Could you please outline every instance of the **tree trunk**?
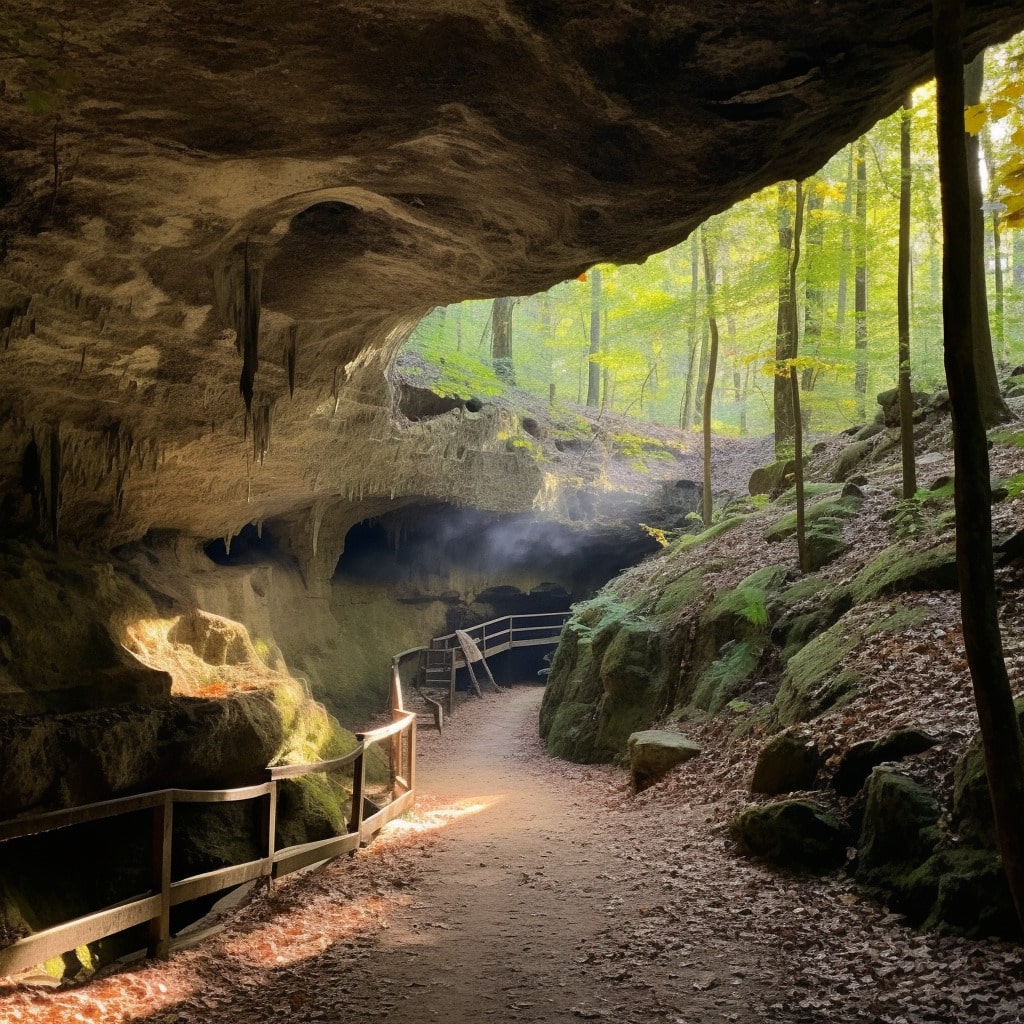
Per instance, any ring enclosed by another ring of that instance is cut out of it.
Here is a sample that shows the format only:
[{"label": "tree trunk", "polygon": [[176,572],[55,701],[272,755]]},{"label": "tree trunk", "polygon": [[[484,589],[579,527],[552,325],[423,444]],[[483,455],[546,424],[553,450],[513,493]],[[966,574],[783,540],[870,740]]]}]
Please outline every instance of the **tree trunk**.
[{"label": "tree trunk", "polygon": [[917,489],[913,426],[913,400],[911,386],[910,341],[910,282],[911,260],[910,248],[912,171],[911,150],[912,98],[908,95],[901,112],[900,129],[900,159],[901,177],[899,201],[898,265],[897,272],[898,368],[899,403],[901,431],[902,483],[904,500],[912,498]]},{"label": "tree trunk", "polygon": [[852,143],[847,147],[848,157],[846,184],[844,195],[842,228],[840,252],[840,268],[838,285],[836,323],[838,340],[841,347],[845,339],[845,329],[848,283],[848,273],[851,249],[851,219],[853,211],[854,181],[854,148]]},{"label": "tree trunk", "polygon": [[[823,200],[820,190],[812,185],[806,196],[807,225],[806,230],[806,285],[803,350],[808,355],[817,356],[820,352],[824,311],[824,291],[821,280],[821,259],[824,240]],[[805,391],[813,390],[816,375],[810,367],[802,373],[802,386]]]},{"label": "tree trunk", "polygon": [[[975,370],[983,420],[988,428],[1013,417],[1002,397],[996,372],[988,313],[985,255],[985,230],[980,168],[980,148],[978,136],[965,133],[969,193],[970,197],[970,254],[973,268],[971,297],[974,328],[974,354]],[[984,72],[984,50],[963,71],[965,103],[972,104],[980,102]]]},{"label": "tree trunk", "polygon": [[[972,289],[973,257],[963,245],[946,244],[943,265],[943,315],[945,367],[952,414],[955,473],[956,547],[964,641],[979,718],[999,849],[1019,917],[1024,925],[1024,754],[1003,655],[997,611],[991,532],[991,497],[987,440],[978,390],[975,366]],[[962,0],[933,0],[935,63],[937,90],[939,164],[944,238],[952,242],[970,237],[971,205],[964,127]]]},{"label": "tree trunk", "polygon": [[690,237],[691,282],[690,287],[691,306],[687,337],[687,343],[689,355],[679,423],[680,429],[689,429],[693,423],[694,405],[695,375],[698,338],[697,327],[698,323],[700,259],[698,232],[694,231]]},{"label": "tree trunk", "polygon": [[512,352],[512,315],[515,302],[515,297],[501,297],[493,299],[491,319],[491,360],[496,375],[508,384],[515,384],[515,379]]},{"label": "tree trunk", "polygon": [[[787,382],[790,387],[794,426],[794,453],[796,496],[797,535],[799,564],[802,572],[809,572],[810,566],[806,539],[802,451],[802,425],[800,415],[799,390],[799,375],[795,365],[790,364]],[[803,189],[801,181],[797,181],[795,187],[795,210],[792,253],[789,269],[789,305],[791,316],[791,334],[792,360],[797,359],[799,348],[797,286],[803,216]]]},{"label": "tree trunk", "polygon": [[980,136],[981,148],[986,168],[989,185],[989,205],[991,212],[992,246],[994,268],[995,334],[995,346],[997,358],[1001,360],[1005,358],[1005,334],[1004,325],[1005,319],[1004,280],[1002,260],[1002,232],[999,203],[1000,186],[997,179],[998,172],[992,152],[991,129],[990,122],[983,126]]},{"label": "tree trunk", "polygon": [[706,384],[704,393],[702,422],[703,430],[703,453],[704,457],[702,507],[702,517],[705,526],[710,526],[712,519],[711,456],[711,413],[717,362],[719,341],[714,298],[714,285],[715,277],[713,256],[709,246],[706,231],[702,225],[701,238],[705,275],[705,284],[708,300],[708,323],[710,339]]},{"label": "tree trunk", "polygon": [[589,361],[586,406],[596,408],[600,402],[601,368],[598,358],[601,350],[601,312],[602,290],[601,271],[596,266],[589,271],[591,287]]},{"label": "tree trunk", "polygon": [[458,303],[455,308],[456,343],[456,351],[462,351],[462,316],[463,310],[462,303]]},{"label": "tree trunk", "polygon": [[855,308],[854,312],[855,350],[855,388],[858,407],[858,415],[861,420],[866,419],[866,397],[868,377],[867,351],[868,347],[867,308],[867,144],[864,136],[858,142],[856,169],[856,221],[855,244]]},{"label": "tree trunk", "polygon": [[709,349],[709,326],[706,318],[701,335],[700,350],[697,371],[697,381],[695,391],[695,402],[694,425],[703,421],[704,397],[708,375]]},{"label": "tree trunk", "polygon": [[793,239],[790,205],[790,183],[780,182],[778,188],[777,224],[779,249],[778,305],[775,348],[776,372],[774,376],[774,430],[776,459],[788,457],[794,436],[792,394],[785,362],[793,358],[793,311],[790,305],[789,271]]}]

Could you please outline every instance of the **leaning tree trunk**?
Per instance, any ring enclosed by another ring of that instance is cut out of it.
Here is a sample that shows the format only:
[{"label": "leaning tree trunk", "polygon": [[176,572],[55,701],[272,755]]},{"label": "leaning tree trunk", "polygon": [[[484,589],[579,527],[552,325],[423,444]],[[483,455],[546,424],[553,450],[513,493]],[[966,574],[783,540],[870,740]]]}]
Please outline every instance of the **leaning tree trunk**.
[{"label": "leaning tree trunk", "polygon": [[702,413],[704,466],[703,473],[702,516],[705,526],[710,526],[712,519],[711,454],[711,430],[713,393],[717,366],[719,339],[714,299],[714,287],[715,275],[713,257],[710,250],[706,232],[702,225],[701,234],[706,289],[708,300],[708,322],[710,337],[707,374]]},{"label": "leaning tree trunk", "polygon": [[902,491],[904,500],[912,498],[917,491],[913,425],[913,400],[911,384],[910,345],[910,273],[911,269],[910,248],[911,206],[911,134],[912,100],[908,95],[901,112],[900,128],[901,178],[899,201],[898,262],[897,283],[898,355],[898,384],[902,465]]},{"label": "leaning tree trunk", "polygon": [[867,270],[867,147],[866,138],[862,136],[858,143],[856,173],[855,286],[854,334],[855,338],[855,387],[859,419],[864,420],[867,414],[866,399],[868,379]]},{"label": "leaning tree trunk", "polygon": [[[986,277],[985,236],[983,200],[980,171],[980,145],[977,135],[965,134],[968,185],[970,192],[970,252],[973,270],[971,291],[975,371],[983,420],[989,428],[1013,417],[1002,397],[996,372],[988,310]],[[984,51],[964,71],[964,100],[966,104],[980,103],[984,70]]]},{"label": "leaning tree trunk", "polygon": [[964,129],[962,0],[933,0],[939,163],[944,246],[943,271],[944,358],[953,425],[957,562],[965,649],[979,717],[999,849],[1018,915],[1024,925],[1024,752],[1002,650],[997,611],[991,532],[991,498],[987,437],[982,416],[975,368],[971,281],[974,268],[969,247],[962,242],[970,237],[971,207]]}]

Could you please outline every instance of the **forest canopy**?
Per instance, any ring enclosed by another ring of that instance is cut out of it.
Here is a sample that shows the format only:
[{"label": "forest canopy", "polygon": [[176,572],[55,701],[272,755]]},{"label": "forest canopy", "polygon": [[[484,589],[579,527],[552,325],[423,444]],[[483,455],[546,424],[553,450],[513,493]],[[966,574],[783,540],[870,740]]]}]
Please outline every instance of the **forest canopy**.
[{"label": "forest canopy", "polygon": [[[602,265],[542,293],[505,300],[477,300],[434,309],[415,329],[406,350],[444,368],[435,388],[453,393],[498,394],[509,381],[554,403],[585,403],[659,424],[695,428],[700,426],[708,358],[709,309],[697,231],[689,239],[636,265]],[[835,432],[872,416],[877,393],[897,386],[897,288],[901,111],[897,111],[839,152],[803,183],[803,225],[796,291],[801,407],[805,429]],[[712,411],[713,430],[724,435],[772,433],[778,333],[792,247],[796,189],[793,182],[780,182],[721,213],[702,226],[713,251],[720,348]],[[983,100],[968,107],[966,125],[978,136],[985,217],[985,258],[993,346],[996,363],[1008,367],[1024,360],[1024,231],[1016,230],[1024,210],[1024,36],[985,54]],[[929,391],[943,384],[941,305],[942,235],[935,133],[935,89],[931,83],[914,92],[910,109],[912,152],[910,301],[914,390]],[[500,343],[511,351],[493,359],[496,322]]]}]

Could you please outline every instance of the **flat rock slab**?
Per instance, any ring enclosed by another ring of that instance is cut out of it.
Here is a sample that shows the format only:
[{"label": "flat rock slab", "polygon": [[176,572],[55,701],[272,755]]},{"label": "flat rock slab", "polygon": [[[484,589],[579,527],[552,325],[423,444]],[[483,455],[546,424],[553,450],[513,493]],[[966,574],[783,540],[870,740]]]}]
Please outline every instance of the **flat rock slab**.
[{"label": "flat rock slab", "polygon": [[649,786],[663,776],[672,768],[699,755],[702,749],[696,742],[679,733],[666,730],[643,730],[631,734],[628,740],[628,747],[633,785],[637,792]]}]

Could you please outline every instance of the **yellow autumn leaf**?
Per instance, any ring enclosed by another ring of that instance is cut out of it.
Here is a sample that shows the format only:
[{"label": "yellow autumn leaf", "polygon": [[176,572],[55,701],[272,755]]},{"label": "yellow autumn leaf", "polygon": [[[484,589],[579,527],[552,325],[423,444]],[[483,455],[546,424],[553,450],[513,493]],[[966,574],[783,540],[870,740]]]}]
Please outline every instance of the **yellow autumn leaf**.
[{"label": "yellow autumn leaf", "polygon": [[1009,137],[1012,144],[1018,147],[1024,148],[1024,126],[1023,126],[1016,129]]},{"label": "yellow autumn leaf", "polygon": [[977,134],[987,122],[989,118],[989,108],[987,104],[981,103],[965,107],[964,120],[965,131],[973,135]]},{"label": "yellow autumn leaf", "polygon": [[997,119],[1004,117],[1015,109],[1015,105],[1007,100],[1000,99],[989,102],[990,118]]},{"label": "yellow autumn leaf", "polygon": [[1006,84],[999,90],[999,94],[1003,97],[1009,100],[1019,99],[1024,97],[1024,79],[1020,79]]}]

